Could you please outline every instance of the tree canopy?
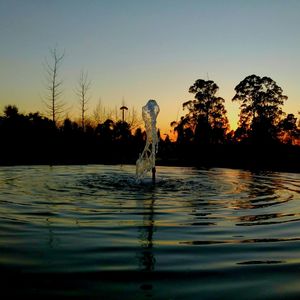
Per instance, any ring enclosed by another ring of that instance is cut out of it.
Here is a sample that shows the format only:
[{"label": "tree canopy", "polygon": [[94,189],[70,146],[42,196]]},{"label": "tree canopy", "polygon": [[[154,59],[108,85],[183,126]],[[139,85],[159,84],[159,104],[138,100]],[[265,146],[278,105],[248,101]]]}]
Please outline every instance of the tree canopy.
[{"label": "tree canopy", "polygon": [[283,93],[282,88],[277,85],[275,81],[268,77],[260,77],[256,75],[249,75],[234,88],[236,93],[232,100],[233,101],[238,101],[241,103],[240,108],[240,112],[239,127],[237,131],[242,138],[249,137],[255,142],[260,143],[264,143],[276,140],[278,132],[276,127],[279,123],[283,115],[282,106],[287,98]]},{"label": "tree canopy", "polygon": [[224,104],[225,100],[223,98],[216,96],[219,88],[215,82],[211,80],[198,79],[189,89],[190,93],[194,94],[194,99],[183,103],[183,108],[188,110],[188,112],[175,127],[179,137],[185,136],[191,138],[191,130],[194,136],[194,140],[200,143],[219,143],[224,141],[226,133],[229,127]]}]

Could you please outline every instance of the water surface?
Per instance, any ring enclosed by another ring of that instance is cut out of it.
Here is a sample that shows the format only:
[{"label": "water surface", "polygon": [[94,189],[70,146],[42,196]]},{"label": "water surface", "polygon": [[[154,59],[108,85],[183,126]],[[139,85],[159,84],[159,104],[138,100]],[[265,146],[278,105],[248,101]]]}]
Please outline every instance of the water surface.
[{"label": "water surface", "polygon": [[5,279],[2,283],[2,290],[13,295],[41,297],[45,295],[71,297],[116,299],[300,299],[300,174],[264,172],[252,173],[248,171],[225,169],[198,170],[193,168],[157,167],[158,180],[154,186],[149,178],[137,183],[134,176],[134,166],[112,166],[94,165],[90,166],[29,166],[0,168],[0,270]]}]

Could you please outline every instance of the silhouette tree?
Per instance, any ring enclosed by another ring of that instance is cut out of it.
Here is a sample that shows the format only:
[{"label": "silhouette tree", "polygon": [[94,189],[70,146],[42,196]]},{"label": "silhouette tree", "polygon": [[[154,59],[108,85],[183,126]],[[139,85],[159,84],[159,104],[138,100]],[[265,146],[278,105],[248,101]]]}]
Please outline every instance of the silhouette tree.
[{"label": "silhouette tree", "polygon": [[132,139],[133,148],[134,150],[137,155],[143,151],[145,143],[146,137],[146,132],[141,129],[142,128],[137,128],[135,131],[133,136]]},{"label": "silhouette tree", "polygon": [[91,87],[91,82],[88,78],[88,73],[82,70],[79,77],[78,86],[76,90],[76,93],[79,98],[79,102],[81,113],[81,122],[82,130],[85,131],[85,115],[88,108],[87,106],[89,101],[89,98],[88,93]]},{"label": "silhouette tree", "polygon": [[11,164],[20,164],[33,163],[42,162],[42,155],[46,161],[49,156],[48,151],[53,133],[55,128],[54,123],[50,120],[42,116],[37,112],[26,115],[19,113],[18,108],[13,105],[9,105],[4,108],[4,113],[3,117],[0,117],[0,133],[2,157],[0,163]]},{"label": "silhouette tree", "polygon": [[5,118],[13,118],[17,116],[18,116],[18,108],[14,105],[9,105],[5,106],[4,110],[4,114]]},{"label": "silhouette tree", "polygon": [[217,92],[219,88],[214,81],[199,79],[189,88],[189,93],[195,94],[194,99],[183,103],[183,108],[188,109],[188,113],[186,115],[181,121],[183,128],[177,127],[177,130],[179,130],[183,133],[185,129],[190,128],[194,133],[196,141],[202,143],[221,143],[225,138],[229,126],[224,103],[225,102],[223,98],[216,96]]},{"label": "silhouette tree", "polygon": [[3,125],[4,129],[6,135],[9,140],[18,143],[20,139],[22,139],[25,137],[24,134],[26,131],[28,123],[26,117],[22,114],[20,114],[18,108],[14,105],[6,105],[4,109]]},{"label": "silhouette tree", "polygon": [[60,53],[57,48],[49,49],[50,53],[50,63],[46,58],[45,60],[46,82],[47,95],[46,95],[44,103],[45,103],[47,109],[49,114],[51,115],[52,120],[56,125],[57,119],[65,110],[65,103],[61,100],[62,92],[62,88],[63,82],[59,76],[59,71],[63,60],[66,53]]},{"label": "silhouette tree", "polygon": [[276,140],[278,132],[278,128],[277,126],[283,114],[281,107],[287,98],[283,93],[282,88],[277,85],[275,81],[268,77],[260,77],[256,75],[249,75],[235,87],[236,94],[231,101],[238,101],[241,103],[240,107],[241,111],[240,112],[239,129],[243,134],[243,138],[249,137],[255,143],[268,143]]},{"label": "silhouette tree", "polygon": [[297,141],[300,137],[300,128],[297,128],[297,118],[293,115],[295,114],[288,114],[286,117],[279,122],[279,128],[280,132],[279,134],[281,141],[288,144],[292,144]]},{"label": "silhouette tree", "polygon": [[128,109],[127,118],[127,122],[130,126],[131,130],[134,130],[141,126],[143,124],[143,120],[141,114],[139,114],[135,108],[136,107],[132,107],[129,111]]},{"label": "silhouette tree", "polygon": [[114,135],[116,140],[126,141],[128,142],[131,136],[131,131],[130,126],[127,122],[119,121],[115,124],[114,131],[115,129],[115,133]]},{"label": "silhouette tree", "polygon": [[171,122],[170,126],[172,127],[174,131],[177,135],[177,140],[175,141],[179,144],[186,144],[191,142],[194,138],[194,134],[192,128],[192,124],[190,123],[190,119],[186,117],[181,117],[180,121],[176,122],[176,121]]},{"label": "silhouette tree", "polygon": [[115,124],[111,119],[107,119],[104,123],[98,125],[96,129],[96,133],[100,138],[104,145],[106,144],[110,144],[114,139],[115,128]]}]

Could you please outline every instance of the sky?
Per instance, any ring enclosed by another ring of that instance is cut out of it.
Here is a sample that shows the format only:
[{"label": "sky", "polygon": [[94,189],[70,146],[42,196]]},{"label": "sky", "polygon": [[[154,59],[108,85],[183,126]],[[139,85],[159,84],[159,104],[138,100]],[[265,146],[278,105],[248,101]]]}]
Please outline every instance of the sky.
[{"label": "sky", "polygon": [[158,125],[163,133],[169,133],[171,121],[177,120],[186,113],[182,109],[182,103],[193,98],[188,92],[189,87],[198,79],[213,80],[219,87],[218,96],[223,97],[232,129],[237,127],[239,103],[232,103],[235,86],[247,76],[252,74],[271,77],[283,90],[288,99],[283,108],[285,112],[297,114],[300,109],[300,34],[300,1],[296,0],[169,0],[51,0],[0,0],[0,111],[8,104],[16,105],[22,113],[38,111],[45,113],[46,109],[43,99],[46,95],[44,62],[50,57],[49,49],[56,47],[60,51],[65,51],[65,56],[60,70],[60,76],[63,80],[63,99],[68,105],[72,116],[79,116],[80,110],[75,90],[81,70],[87,71],[92,83],[90,94],[89,109],[87,113],[91,115],[100,98],[103,106],[114,108],[122,106],[122,99],[127,106],[141,112],[142,107],[150,99],[155,99],[160,107]]}]

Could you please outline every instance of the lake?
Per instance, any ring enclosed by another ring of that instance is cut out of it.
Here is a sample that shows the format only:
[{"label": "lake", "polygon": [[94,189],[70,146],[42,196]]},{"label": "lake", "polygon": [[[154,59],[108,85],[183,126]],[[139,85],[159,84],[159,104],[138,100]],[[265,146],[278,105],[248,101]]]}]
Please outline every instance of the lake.
[{"label": "lake", "polygon": [[157,182],[153,186],[150,177],[141,182],[135,182],[135,166],[86,165],[82,166],[20,166],[0,168],[0,254],[1,294],[7,293],[12,296],[53,297],[112,299],[300,299],[300,173],[260,172],[216,168],[204,170],[174,167],[157,167]]}]

